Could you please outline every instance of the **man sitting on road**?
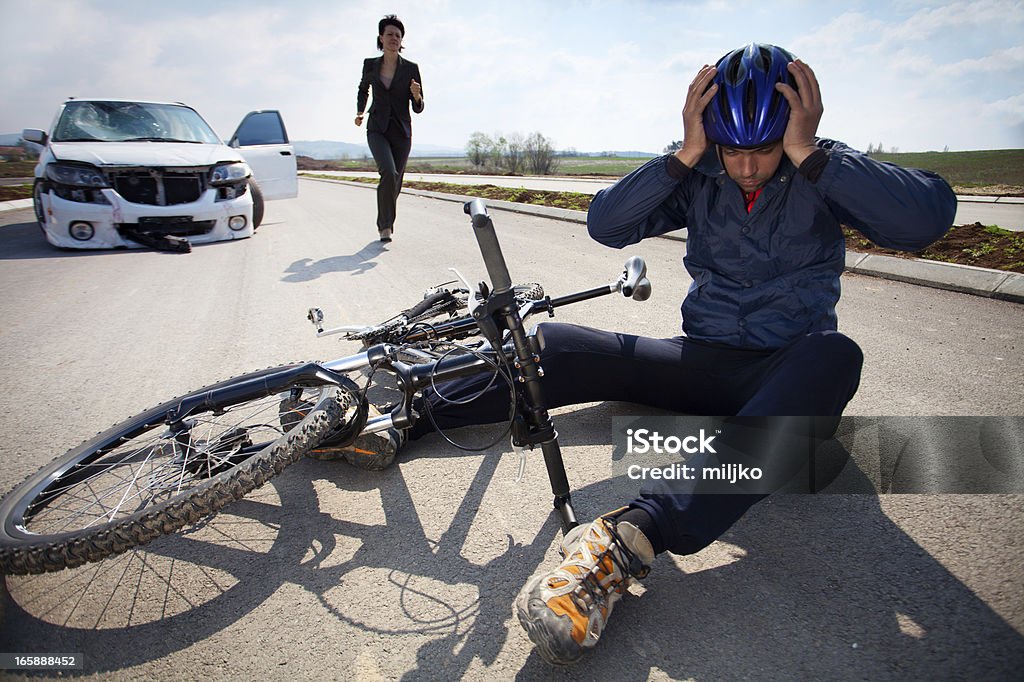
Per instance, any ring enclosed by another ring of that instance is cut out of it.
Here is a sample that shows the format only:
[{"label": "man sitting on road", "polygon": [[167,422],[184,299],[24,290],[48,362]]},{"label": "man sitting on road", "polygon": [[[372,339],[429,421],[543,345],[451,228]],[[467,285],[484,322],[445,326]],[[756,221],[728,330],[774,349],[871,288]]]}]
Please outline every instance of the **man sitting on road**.
[{"label": "man sitting on road", "polygon": [[[608,400],[635,402],[686,414],[751,417],[804,415],[834,418],[832,429],[858,387],[863,356],[857,344],[837,331],[836,305],[846,256],[841,224],[852,226],[880,246],[907,251],[920,250],[945,234],[954,219],[957,199],[946,182],[934,173],[881,163],[838,142],[815,137],[823,109],[817,78],[808,66],[777,46],[752,44],[728,53],[714,66],[703,66],[689,87],[683,111],[684,141],[679,152],[654,159],[595,196],[588,215],[588,230],[595,240],[617,249],[682,228],[689,229],[684,264],[694,281],[682,305],[684,336],[659,340],[563,324],[544,324],[544,397],[549,407]],[[657,553],[692,554],[713,543],[764,494],[703,494],[660,486],[648,488],[626,506],[567,533],[561,544],[563,562],[530,578],[515,603],[518,618],[544,658],[554,664],[570,664],[596,643],[615,605],[632,578],[644,576]],[[508,417],[508,392],[495,389],[468,405],[431,408],[440,427],[499,421]],[[390,463],[405,434],[363,436],[355,446],[378,453],[374,464]],[[475,394],[484,376],[444,391],[452,400]],[[422,419],[409,434],[414,439],[432,428]]]}]

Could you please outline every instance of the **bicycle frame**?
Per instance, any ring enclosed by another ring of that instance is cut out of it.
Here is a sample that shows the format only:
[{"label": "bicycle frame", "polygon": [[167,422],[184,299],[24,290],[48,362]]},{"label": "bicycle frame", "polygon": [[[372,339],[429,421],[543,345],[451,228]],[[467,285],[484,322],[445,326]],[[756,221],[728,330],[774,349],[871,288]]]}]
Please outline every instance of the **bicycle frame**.
[{"label": "bicycle frame", "polygon": [[[216,513],[321,445],[344,448],[362,434],[415,426],[421,396],[424,414],[436,425],[431,411],[435,398],[424,389],[443,387],[460,378],[495,373],[485,392],[499,373],[508,384],[511,442],[520,454],[540,446],[564,532],[577,525],[557,435],[548,412],[543,389],[542,334],[525,330],[524,321],[535,313],[617,291],[642,301],[651,293],[642,259],[629,259],[622,276],[612,284],[551,300],[537,288],[514,288],[483,201],[466,205],[493,286],[483,283],[460,291],[458,299],[430,296],[392,320],[404,318],[415,323],[357,354],[331,361],[297,363],[236,376],[164,402],[116,424],[48,464],[0,500],[0,570],[14,574],[39,573],[73,567],[115,555]],[[387,414],[369,419],[368,389],[373,386],[372,372],[382,367],[397,376],[401,398]],[[468,317],[433,324],[435,308],[448,315],[463,307],[470,309]],[[365,386],[348,375],[370,369]],[[323,314],[310,308],[310,318],[318,328]],[[466,337],[482,337],[465,346],[452,342]]]},{"label": "bicycle frame", "polygon": [[481,283],[469,298],[470,315],[423,328],[406,336],[408,342],[452,339],[477,331],[485,338],[484,346],[471,354],[454,356],[414,365],[396,360],[401,347],[390,344],[377,344],[360,353],[320,364],[322,368],[339,376],[370,367],[385,367],[394,372],[405,397],[389,414],[369,419],[361,431],[363,435],[393,428],[405,429],[413,426],[417,418],[411,407],[414,396],[429,386],[486,372],[496,366],[512,366],[519,374],[512,379],[516,396],[512,428],[512,443],[515,448],[541,448],[554,499],[554,507],[560,514],[563,533],[578,525],[572,504],[570,488],[556,432],[545,402],[542,379],[544,373],[540,363],[541,344],[534,332],[527,332],[523,322],[530,316],[541,311],[553,315],[554,308],[617,292],[638,300],[649,298],[651,288],[642,259],[634,257],[627,261],[623,275],[614,283],[554,299],[548,298],[517,305],[513,293],[512,281],[484,201],[477,199],[465,204],[465,212],[472,217],[472,224],[492,285]]}]

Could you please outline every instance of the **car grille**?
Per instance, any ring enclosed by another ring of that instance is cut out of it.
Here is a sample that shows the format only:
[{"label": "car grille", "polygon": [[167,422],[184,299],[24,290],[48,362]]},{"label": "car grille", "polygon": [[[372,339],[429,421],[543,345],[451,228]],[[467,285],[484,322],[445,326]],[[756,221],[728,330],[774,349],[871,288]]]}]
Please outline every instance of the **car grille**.
[{"label": "car grille", "polygon": [[132,203],[163,206],[190,203],[198,200],[204,189],[206,172],[175,172],[164,170],[143,170],[141,171],[119,171],[111,175],[112,185],[116,192],[126,200]]},{"label": "car grille", "polygon": [[194,221],[188,216],[180,216],[176,217],[143,218],[137,223],[116,223],[116,228],[123,237],[131,238],[130,232],[142,232],[163,235],[171,235],[184,237],[201,235],[209,233],[216,225],[216,220]]}]

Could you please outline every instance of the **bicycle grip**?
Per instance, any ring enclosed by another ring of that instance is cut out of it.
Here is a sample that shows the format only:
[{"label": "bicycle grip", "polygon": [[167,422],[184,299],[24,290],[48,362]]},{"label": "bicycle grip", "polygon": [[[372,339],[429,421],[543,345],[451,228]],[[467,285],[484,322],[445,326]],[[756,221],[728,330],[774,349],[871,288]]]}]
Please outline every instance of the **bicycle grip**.
[{"label": "bicycle grip", "polygon": [[421,302],[409,309],[403,312],[406,317],[410,319],[414,318],[424,313],[436,304],[452,298],[451,292],[446,291],[440,291],[425,297]]},{"label": "bicycle grip", "polygon": [[492,291],[496,293],[508,291],[512,286],[512,281],[495,232],[492,221],[487,213],[485,201],[478,199],[474,199],[464,205],[464,212],[471,216],[473,228],[491,283]]}]

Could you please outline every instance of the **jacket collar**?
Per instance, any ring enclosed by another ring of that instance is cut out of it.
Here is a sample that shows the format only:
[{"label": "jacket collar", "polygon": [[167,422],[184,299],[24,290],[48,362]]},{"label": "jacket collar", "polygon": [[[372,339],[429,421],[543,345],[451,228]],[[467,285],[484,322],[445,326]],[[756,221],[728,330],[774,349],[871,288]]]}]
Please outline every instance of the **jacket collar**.
[{"label": "jacket collar", "polygon": [[[383,64],[383,54],[374,59],[376,71],[379,74]],[[405,61],[400,53],[398,56],[398,61],[396,67],[396,74],[403,68]]]},{"label": "jacket collar", "polygon": [[[699,172],[713,179],[724,181],[731,181],[724,168],[719,157],[717,145],[709,143],[708,147],[694,169]],[[794,175],[796,168],[784,153],[778,169],[772,178],[765,186],[766,188],[777,183],[779,178],[784,176],[790,178]]]}]

